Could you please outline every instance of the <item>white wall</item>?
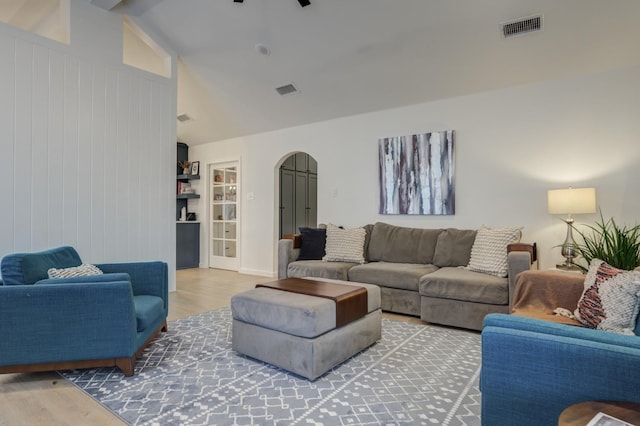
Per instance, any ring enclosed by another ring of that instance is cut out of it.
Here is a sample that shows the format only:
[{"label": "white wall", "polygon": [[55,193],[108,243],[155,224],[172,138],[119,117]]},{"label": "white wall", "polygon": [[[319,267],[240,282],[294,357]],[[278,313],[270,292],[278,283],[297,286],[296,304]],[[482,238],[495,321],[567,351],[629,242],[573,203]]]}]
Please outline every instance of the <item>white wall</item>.
[{"label": "white wall", "polygon": [[0,257],[7,253],[40,250],[62,245],[74,245],[84,261],[93,263],[122,261],[165,260],[170,268],[170,288],[175,290],[175,192],[176,130],[175,126],[176,80],[163,78],[122,65],[122,15],[107,12],[82,0],[71,0],[71,37],[69,46],[0,23],[0,136],[0,192],[3,196],[3,206],[0,210]]},{"label": "white wall", "polygon": [[[637,193],[640,182],[640,119],[640,66],[560,81],[552,81],[345,118],[222,142],[193,146],[190,151],[191,158],[205,163],[242,155],[243,180],[243,227],[241,271],[269,275],[275,272],[277,225],[277,167],[290,152],[306,151],[318,161],[319,184],[318,191],[319,221],[354,226],[381,221],[401,225],[429,228],[440,227],[476,228],[484,224],[491,226],[523,226],[523,242],[538,242],[541,268],[550,267],[562,260],[557,247],[564,240],[566,225],[557,217],[547,214],[546,193],[549,188],[596,186],[598,204],[605,216],[630,225],[640,222],[640,198]],[[456,130],[456,214],[451,216],[387,216],[378,214],[378,139],[383,137],[446,129]],[[593,222],[599,215],[576,216],[576,223]],[[207,247],[203,236],[201,264],[207,266]],[[247,191],[255,194],[255,200],[246,200]],[[207,199],[203,198],[199,206],[203,210]]]}]

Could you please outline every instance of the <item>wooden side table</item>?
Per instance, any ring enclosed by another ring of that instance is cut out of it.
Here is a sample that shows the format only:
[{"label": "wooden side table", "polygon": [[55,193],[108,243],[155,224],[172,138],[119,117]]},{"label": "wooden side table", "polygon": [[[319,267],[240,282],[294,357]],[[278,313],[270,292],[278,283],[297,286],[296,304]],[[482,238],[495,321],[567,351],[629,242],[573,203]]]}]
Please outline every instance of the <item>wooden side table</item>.
[{"label": "wooden side table", "polygon": [[561,414],[558,421],[558,426],[585,426],[597,413],[601,412],[609,415],[634,425],[640,425],[640,403],[605,401],[587,401],[572,405],[564,410]]}]

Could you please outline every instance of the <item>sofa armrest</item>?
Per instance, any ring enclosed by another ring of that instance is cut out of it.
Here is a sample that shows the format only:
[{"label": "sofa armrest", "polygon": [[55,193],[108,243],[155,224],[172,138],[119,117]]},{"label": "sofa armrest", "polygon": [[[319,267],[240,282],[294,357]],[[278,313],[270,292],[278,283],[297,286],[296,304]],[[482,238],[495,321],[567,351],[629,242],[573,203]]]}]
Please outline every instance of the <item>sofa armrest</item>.
[{"label": "sofa armrest", "polygon": [[612,400],[640,402],[640,395],[637,391],[637,385],[640,381],[640,337],[624,335],[543,321],[529,318],[499,314],[490,314],[485,319],[482,334],[482,366],[480,382],[482,394],[482,424],[510,424],[529,425],[556,424],[561,411],[578,402],[590,400]]},{"label": "sofa armrest", "polygon": [[294,262],[299,257],[300,249],[298,248],[294,248],[294,239],[280,239],[278,242],[278,279],[287,278],[287,272],[289,263]]},{"label": "sofa armrest", "polygon": [[526,250],[513,250],[508,252],[507,258],[509,293],[509,312],[511,312],[517,275],[522,272],[531,269],[534,263],[532,251]]},{"label": "sofa armrest", "polygon": [[86,284],[28,285],[4,286],[0,288],[0,310],[2,317],[0,324],[0,363],[2,366],[87,359],[99,359],[132,356],[136,349],[136,318],[131,285],[127,280]]},{"label": "sofa armrest", "polygon": [[105,274],[112,273],[128,273],[131,279],[131,284],[134,295],[151,295],[160,297],[164,302],[164,307],[168,312],[168,267],[165,262],[155,261],[153,262],[140,262],[122,263],[96,264]]}]

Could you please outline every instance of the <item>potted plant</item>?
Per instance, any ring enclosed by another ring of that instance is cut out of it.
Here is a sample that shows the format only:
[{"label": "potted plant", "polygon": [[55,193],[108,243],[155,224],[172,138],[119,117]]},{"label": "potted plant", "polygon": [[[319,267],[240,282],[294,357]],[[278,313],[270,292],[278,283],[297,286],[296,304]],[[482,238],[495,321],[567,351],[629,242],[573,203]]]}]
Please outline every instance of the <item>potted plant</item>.
[{"label": "potted plant", "polygon": [[581,231],[572,225],[573,229],[580,235],[582,242],[573,244],[574,250],[587,262],[587,266],[576,264],[579,268],[586,272],[592,259],[596,258],[602,260],[611,265],[622,270],[632,270],[640,265],[640,225],[636,225],[632,227],[620,226],[612,218],[605,221],[600,211],[600,222],[596,221],[594,225],[582,225],[589,229]]}]

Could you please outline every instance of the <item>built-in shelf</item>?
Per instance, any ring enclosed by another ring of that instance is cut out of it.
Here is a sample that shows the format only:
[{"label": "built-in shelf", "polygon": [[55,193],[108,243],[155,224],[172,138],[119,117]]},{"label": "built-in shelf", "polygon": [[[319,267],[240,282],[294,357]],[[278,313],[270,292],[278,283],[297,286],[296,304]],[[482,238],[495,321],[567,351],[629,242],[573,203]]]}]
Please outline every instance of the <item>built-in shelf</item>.
[{"label": "built-in shelf", "polygon": [[181,175],[177,175],[177,180],[186,180],[184,181],[191,180],[195,180],[200,179],[200,176],[198,175],[184,174],[179,174]]},{"label": "built-in shelf", "polygon": [[200,198],[200,194],[179,194],[178,196],[177,194],[177,199],[196,199]]}]

